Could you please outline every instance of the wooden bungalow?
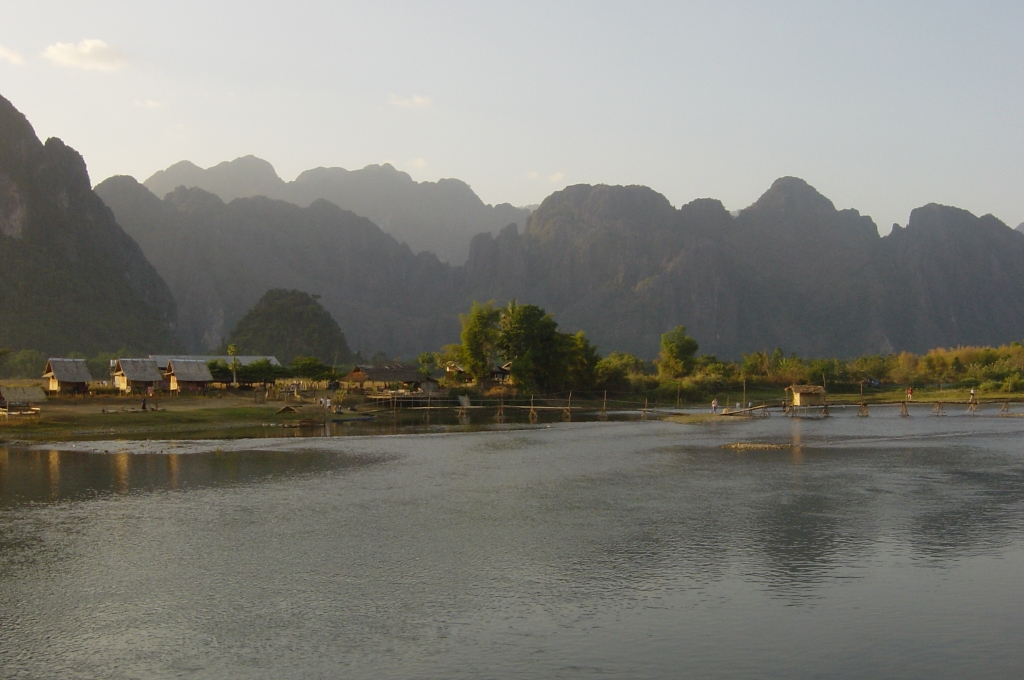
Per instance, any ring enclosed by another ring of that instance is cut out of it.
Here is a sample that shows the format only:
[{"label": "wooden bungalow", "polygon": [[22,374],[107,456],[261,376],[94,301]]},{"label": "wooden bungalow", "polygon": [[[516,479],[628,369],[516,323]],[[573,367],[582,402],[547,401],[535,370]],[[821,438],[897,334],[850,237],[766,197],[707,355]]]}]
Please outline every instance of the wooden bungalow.
[{"label": "wooden bungalow", "polygon": [[122,392],[127,393],[135,392],[147,394],[159,389],[164,389],[166,385],[164,378],[157,366],[157,362],[150,358],[138,359],[121,358],[116,360],[113,372],[114,385]]},{"label": "wooden bungalow", "polygon": [[0,386],[0,415],[5,417],[16,415],[39,415],[39,408],[33,405],[45,402],[47,398],[41,387],[16,387]]},{"label": "wooden bungalow", "polygon": [[88,392],[88,385],[93,379],[84,359],[50,358],[42,377],[48,380],[47,390],[54,394],[81,394]]},{"label": "wooden bungalow", "polygon": [[165,376],[169,381],[169,387],[172,392],[199,392],[205,390],[209,383],[214,380],[207,363],[200,359],[173,358],[168,361]]},{"label": "wooden bungalow", "polygon": [[349,387],[366,390],[403,389],[410,391],[419,391],[427,386],[426,391],[433,391],[438,382],[433,377],[426,377],[414,367],[400,366],[356,366],[354,370],[340,380]]},{"label": "wooden bungalow", "polygon": [[792,401],[791,405],[795,407],[816,406],[825,406],[827,394],[824,387],[815,385],[793,385],[785,389],[792,392]]}]

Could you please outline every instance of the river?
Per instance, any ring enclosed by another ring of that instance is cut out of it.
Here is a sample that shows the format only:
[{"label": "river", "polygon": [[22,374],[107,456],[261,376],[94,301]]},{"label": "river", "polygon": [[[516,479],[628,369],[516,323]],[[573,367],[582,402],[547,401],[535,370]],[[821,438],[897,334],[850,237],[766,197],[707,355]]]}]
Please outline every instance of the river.
[{"label": "river", "polygon": [[[959,415],[933,419],[920,409],[908,419],[876,408],[867,419],[845,410],[826,420],[770,419],[686,425],[656,421],[561,423],[530,428],[400,435],[178,442],[83,442],[30,449],[0,448],[0,678],[595,678],[924,678],[1017,677],[1024,666],[1024,587],[1024,419]],[[739,441],[788,448],[739,450],[721,447]]]}]

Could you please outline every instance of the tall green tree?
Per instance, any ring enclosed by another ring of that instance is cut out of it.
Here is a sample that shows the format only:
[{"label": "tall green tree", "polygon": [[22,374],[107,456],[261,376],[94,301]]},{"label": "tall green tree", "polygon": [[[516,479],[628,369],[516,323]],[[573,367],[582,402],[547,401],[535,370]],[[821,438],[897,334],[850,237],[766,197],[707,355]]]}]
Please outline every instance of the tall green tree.
[{"label": "tall green tree", "polygon": [[659,367],[659,374],[663,377],[672,378],[684,376],[692,370],[694,362],[694,357],[699,347],[697,342],[687,334],[685,326],[680,325],[661,336],[661,349]]},{"label": "tall green tree", "polygon": [[461,339],[463,369],[468,375],[478,380],[486,379],[491,371],[499,336],[499,322],[502,312],[494,308],[494,301],[484,304],[474,302],[469,313],[459,316],[462,324]]},{"label": "tall green tree", "polygon": [[552,316],[536,305],[520,305],[513,299],[501,313],[500,322],[500,334],[496,345],[500,354],[510,365],[510,376],[516,384],[528,389],[535,389],[545,392],[560,390],[565,384],[568,372],[567,359],[569,344],[565,335],[557,332],[557,325]]}]

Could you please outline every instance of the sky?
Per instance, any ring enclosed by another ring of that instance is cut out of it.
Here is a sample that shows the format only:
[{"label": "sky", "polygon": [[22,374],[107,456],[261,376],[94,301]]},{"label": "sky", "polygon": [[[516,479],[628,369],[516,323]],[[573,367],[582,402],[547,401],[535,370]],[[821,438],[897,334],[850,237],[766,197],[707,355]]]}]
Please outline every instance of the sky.
[{"label": "sky", "polygon": [[0,92],[27,116],[41,138],[57,136],[84,155],[94,184],[119,173],[140,179],[184,158],[204,167],[251,153],[269,161],[287,181],[308,168],[390,162],[419,181],[453,177],[466,181],[486,203],[532,204],[571,184],[644,184],[662,193],[676,206],[701,197],[719,198],[730,211],[749,206],[780,176],[801,176],[841,208],[854,208],[872,217],[883,234],[917,207],[933,201],[995,216],[1014,227],[1024,218],[1024,2],[522,2],[191,2],[5,0],[0,6]]}]

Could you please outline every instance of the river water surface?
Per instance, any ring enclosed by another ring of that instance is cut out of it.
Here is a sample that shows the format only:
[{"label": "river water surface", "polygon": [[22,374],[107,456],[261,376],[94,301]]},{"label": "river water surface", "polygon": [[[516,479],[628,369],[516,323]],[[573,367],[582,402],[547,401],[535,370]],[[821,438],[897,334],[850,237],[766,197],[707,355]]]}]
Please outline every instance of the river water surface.
[{"label": "river water surface", "polygon": [[[0,448],[0,677],[194,678],[710,678],[1019,677],[1024,666],[1024,418],[898,416],[894,411],[857,419],[850,410],[827,420],[771,419],[691,425],[656,422],[569,423],[525,429],[413,435],[203,442],[89,442],[31,449]],[[785,445],[785,450],[733,450],[721,445],[739,441]]]}]

